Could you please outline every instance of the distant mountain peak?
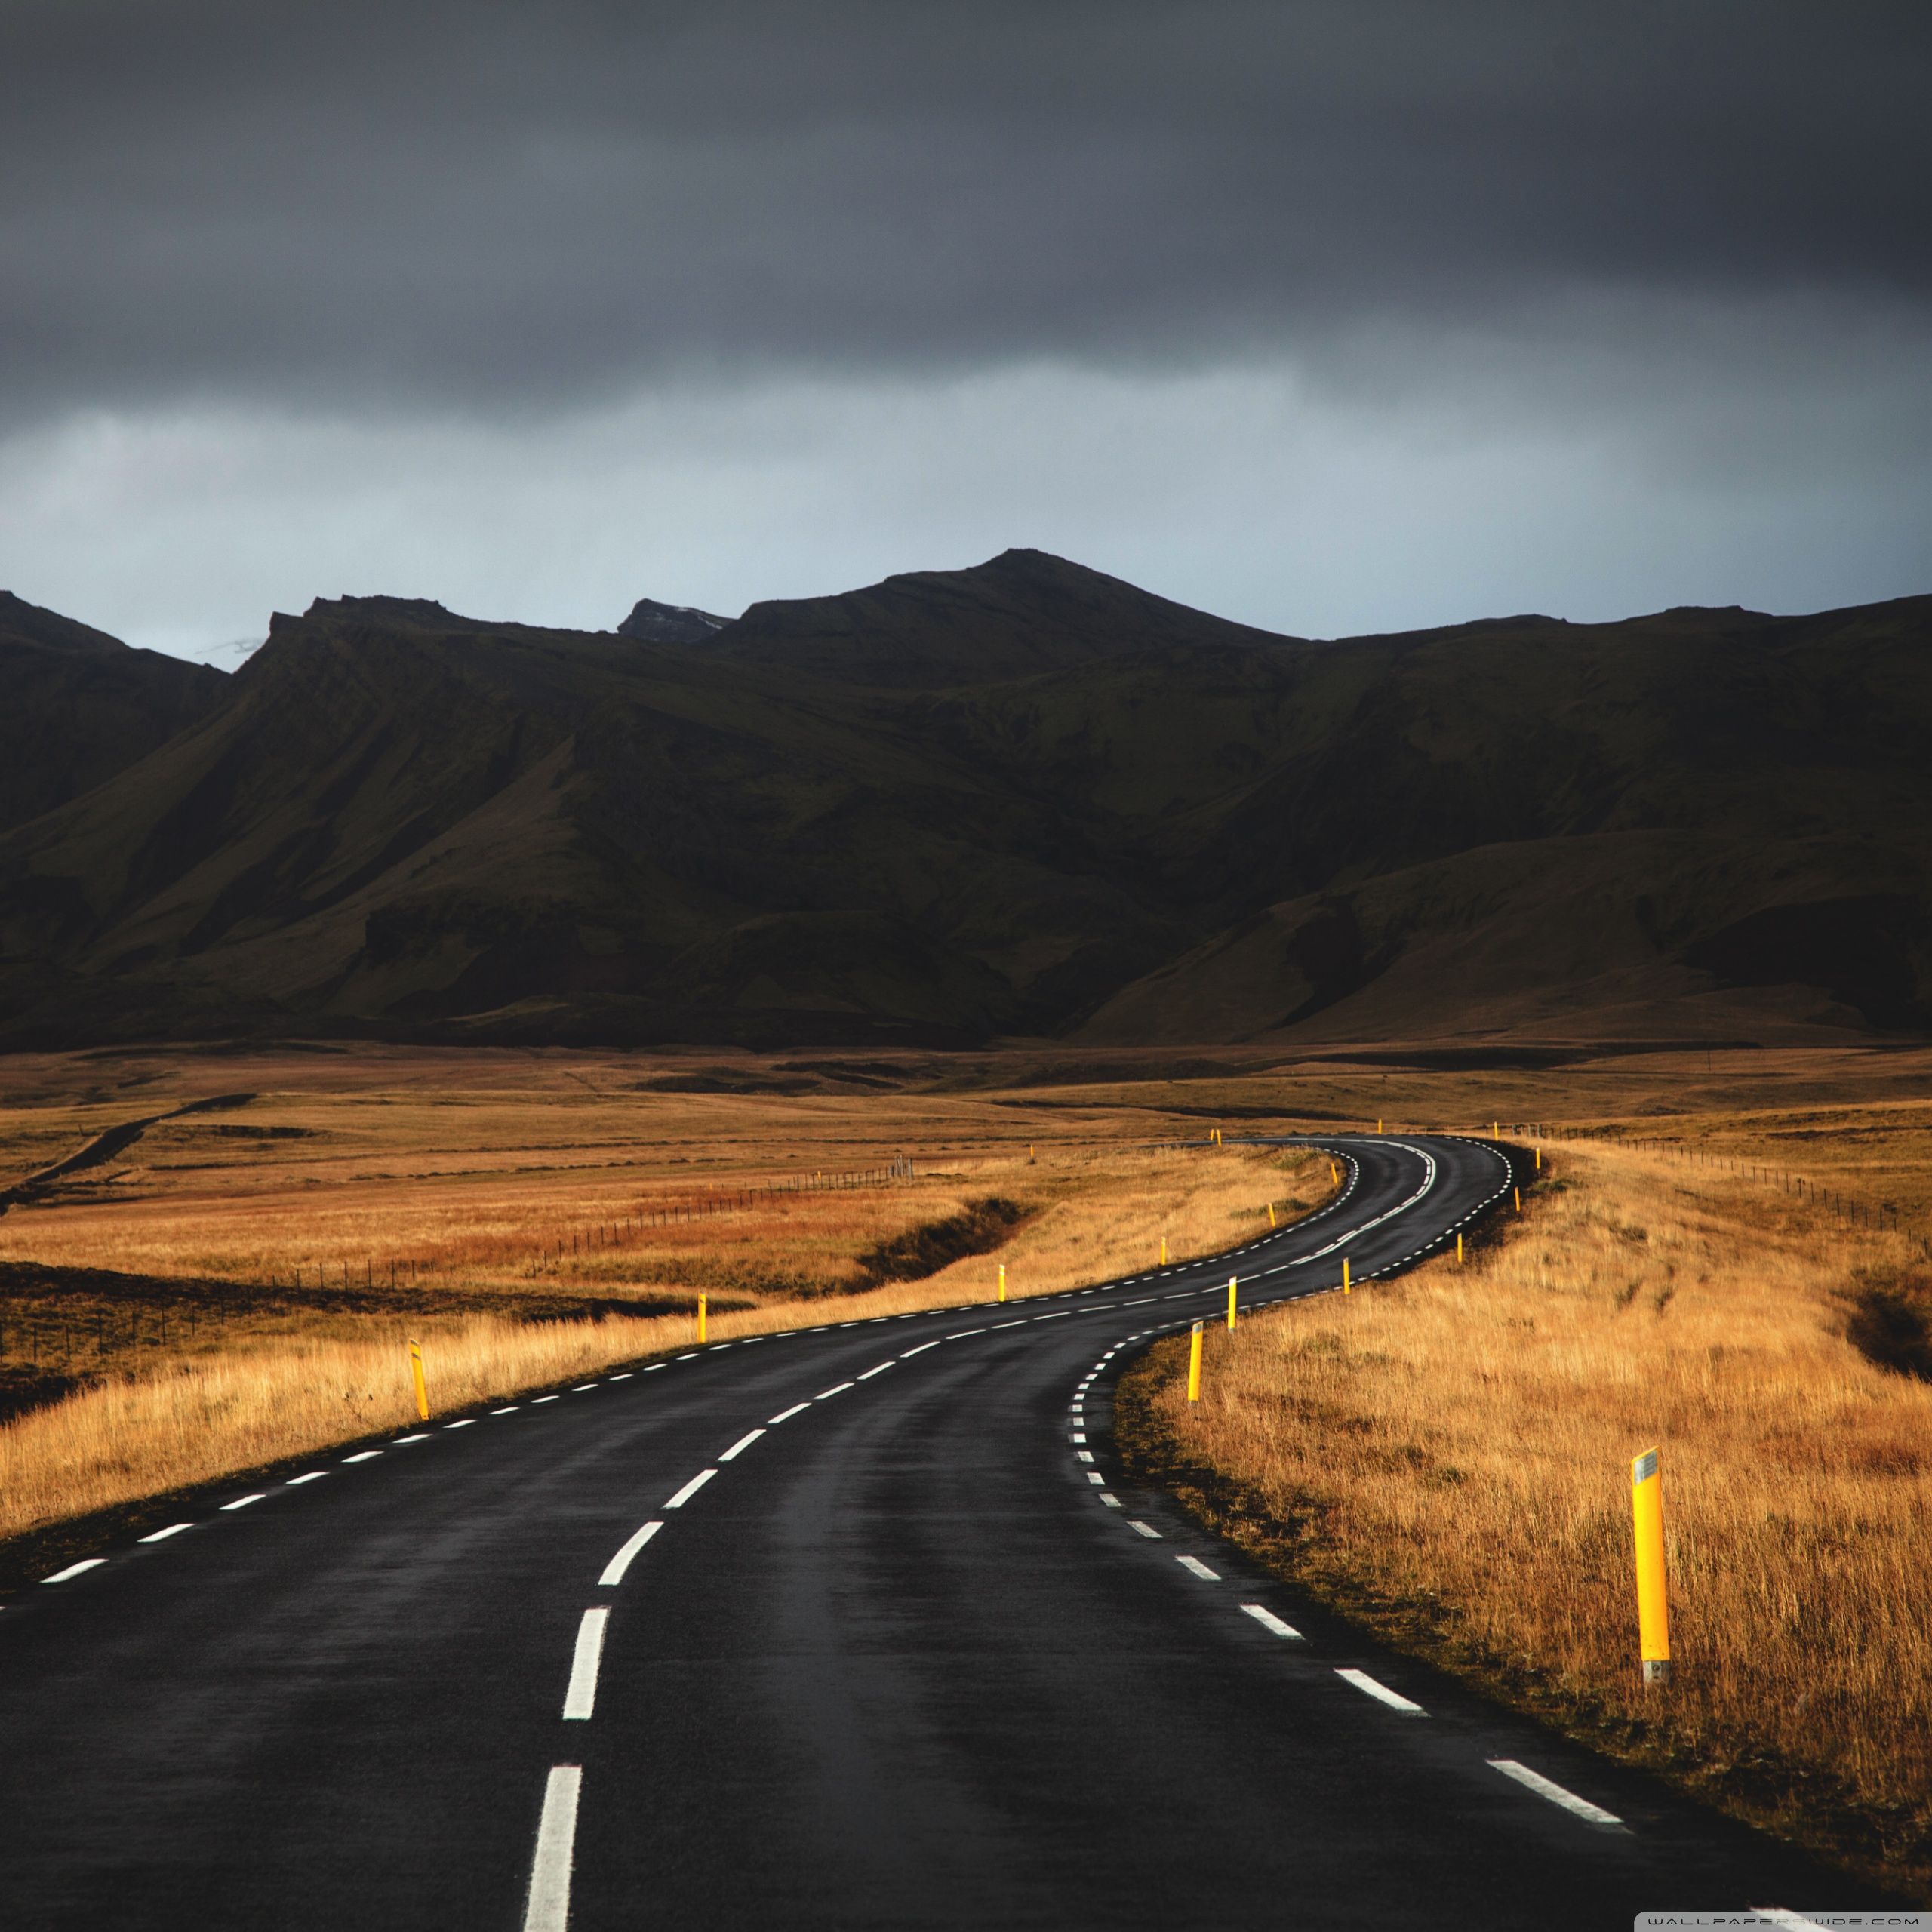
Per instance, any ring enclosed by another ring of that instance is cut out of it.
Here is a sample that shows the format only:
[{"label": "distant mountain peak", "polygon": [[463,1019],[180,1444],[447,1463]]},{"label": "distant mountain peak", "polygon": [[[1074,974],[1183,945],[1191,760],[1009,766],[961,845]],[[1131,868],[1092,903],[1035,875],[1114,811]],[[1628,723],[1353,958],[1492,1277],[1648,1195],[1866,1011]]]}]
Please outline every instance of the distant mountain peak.
[{"label": "distant mountain peak", "polygon": [[678,645],[701,643],[725,627],[731,620],[691,607],[668,605],[647,598],[638,600],[627,617],[616,627],[620,634],[654,643]]},{"label": "distant mountain peak", "polygon": [[380,595],[315,599],[303,615],[309,619],[340,614],[403,620],[442,627],[475,626],[478,621],[458,616],[435,600]]}]

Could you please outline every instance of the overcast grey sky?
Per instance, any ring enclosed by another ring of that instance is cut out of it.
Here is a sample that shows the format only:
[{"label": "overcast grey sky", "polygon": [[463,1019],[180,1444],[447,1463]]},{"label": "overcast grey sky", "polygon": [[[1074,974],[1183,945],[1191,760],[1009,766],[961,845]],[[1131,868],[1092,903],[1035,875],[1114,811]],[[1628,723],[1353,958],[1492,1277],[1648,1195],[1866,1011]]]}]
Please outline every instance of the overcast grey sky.
[{"label": "overcast grey sky", "polygon": [[1592,618],[1691,601],[1795,610],[1932,589],[1931,7],[1780,0],[1143,5],[1129,0],[814,5],[411,5],[408,0],[0,0],[0,585],[135,641],[199,656],[262,634],[269,611],[349,591],[429,595],[475,614],[602,627],[643,594],[724,611],[1038,545],[1252,623],[1325,635],[1535,608]]}]

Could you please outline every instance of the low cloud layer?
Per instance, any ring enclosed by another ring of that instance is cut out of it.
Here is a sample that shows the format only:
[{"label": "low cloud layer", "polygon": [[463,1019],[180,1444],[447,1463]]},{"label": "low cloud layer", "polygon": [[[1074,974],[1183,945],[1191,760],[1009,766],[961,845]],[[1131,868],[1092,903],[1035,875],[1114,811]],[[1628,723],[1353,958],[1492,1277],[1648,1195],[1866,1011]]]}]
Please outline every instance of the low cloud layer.
[{"label": "low cloud layer", "polygon": [[130,635],[211,648],[282,603],[360,583],[583,623],[647,592],[728,606],[1034,542],[1074,553],[1253,620],[1308,631],[1473,614],[1464,599],[1634,608],[1675,594],[1807,603],[1909,589],[1932,477],[1932,177],[1921,131],[1932,19],[1919,5],[1334,4],[433,7],[17,0],[0,17],[0,580]]}]

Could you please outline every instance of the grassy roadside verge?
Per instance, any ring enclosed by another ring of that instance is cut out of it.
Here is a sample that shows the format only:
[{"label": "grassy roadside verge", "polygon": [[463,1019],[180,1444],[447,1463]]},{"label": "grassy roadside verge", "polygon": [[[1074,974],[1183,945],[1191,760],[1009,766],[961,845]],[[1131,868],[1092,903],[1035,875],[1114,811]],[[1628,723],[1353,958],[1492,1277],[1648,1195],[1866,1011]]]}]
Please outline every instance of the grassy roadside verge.
[{"label": "grassy roadside verge", "polygon": [[[420,1334],[436,1419],[688,1349],[694,1332],[689,1314],[645,1312],[532,1323],[506,1313],[437,1317],[406,1327],[392,1315],[358,1334],[326,1321],[195,1352],[165,1352],[0,1428],[0,1589],[14,1589],[174,1516],[211,1483],[231,1487],[317,1454],[403,1432],[415,1423],[404,1337]],[[1297,1152],[1119,1149],[1083,1158],[1034,1188],[1024,1213],[992,1218],[1004,1241],[918,1278],[863,1291],[713,1310],[709,1336],[715,1341],[821,1324],[985,1302],[1004,1260],[1013,1300],[1063,1291],[1148,1260],[1162,1233],[1175,1256],[1216,1252],[1250,1239],[1272,1205],[1284,1224],[1317,1206],[1331,1194],[1327,1162]],[[878,1219],[855,1192],[840,1238],[856,1257],[878,1251]],[[952,1201],[958,1180],[940,1177],[938,1201]],[[826,1234],[821,1201],[807,1197],[820,1235]],[[738,1238],[721,1220],[720,1238]]]},{"label": "grassy roadside verge", "polygon": [[[1932,1561],[1932,1386],[1872,1358],[1871,1307],[1914,1306],[1922,1263],[1902,1237],[1854,1237],[1804,1203],[1627,1149],[1580,1146],[1562,1151],[1546,1188],[1460,1270],[1451,1258],[1370,1291],[1275,1311],[1211,1339],[1202,1404],[1186,1414],[1182,1343],[1164,1342],[1122,1380],[1115,1424],[1128,1463],[1279,1574],[1398,1647],[1472,1679],[1505,1702],[1614,1757],[1656,1770],[1697,1796],[1921,1897],[1932,1897],[1932,1623],[1923,1581]],[[1655,1442],[1663,1446],[1677,1684],[1647,1692],[1638,1681],[1629,1549],[1627,1459]]]}]

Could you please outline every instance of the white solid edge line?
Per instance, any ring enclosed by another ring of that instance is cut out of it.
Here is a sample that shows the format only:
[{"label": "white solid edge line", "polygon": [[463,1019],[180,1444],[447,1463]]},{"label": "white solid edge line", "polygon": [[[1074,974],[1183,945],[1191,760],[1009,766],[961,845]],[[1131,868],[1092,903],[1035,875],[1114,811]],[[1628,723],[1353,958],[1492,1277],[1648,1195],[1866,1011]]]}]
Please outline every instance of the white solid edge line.
[{"label": "white solid edge line", "polygon": [[1271,1632],[1284,1638],[1300,1640],[1300,1632],[1264,1606],[1255,1604],[1243,1604],[1239,1607]]},{"label": "white solid edge line", "polygon": [[1387,1687],[1358,1669],[1338,1667],[1335,1673],[1361,1691],[1392,1709],[1406,1714],[1426,1715],[1422,1706]]},{"label": "white solid edge line", "polygon": [[1592,1824],[1604,1826],[1620,1826],[1623,1822],[1617,1815],[1586,1800],[1515,1760],[1488,1760],[1491,1767],[1546,1800]]},{"label": "white solid edge line", "polygon": [[1129,1519],[1128,1526],[1145,1537],[1154,1540],[1161,1540],[1162,1533],[1138,1519]]},{"label": "white solid edge line", "polygon": [[220,1506],[223,1512],[232,1512],[247,1507],[266,1498],[268,1492],[257,1492],[250,1494]]},{"label": "white solid edge line", "polygon": [[581,1768],[574,1765],[557,1765],[549,1771],[537,1838],[522,1932],[567,1932],[574,1855],[574,1844],[582,1779]]},{"label": "white solid edge line", "polygon": [[764,1426],[752,1429],[720,1455],[720,1463],[731,1462],[766,1432]]},{"label": "white solid edge line", "polygon": [[344,1464],[360,1463],[380,1457],[383,1451],[371,1450],[358,1453],[341,1459]]},{"label": "white solid edge line", "polygon": [[194,1527],[193,1524],[184,1521],[175,1523],[137,1540],[143,1544],[160,1543]]},{"label": "white solid edge line", "polygon": [[812,1399],[815,1401],[821,1401],[848,1390],[854,1386],[853,1382],[848,1380],[820,1392]]},{"label": "white solid edge line", "polygon": [[1220,1580],[1220,1574],[1200,1560],[1189,1555],[1180,1555],[1177,1557],[1177,1562],[1192,1574],[1204,1580]]},{"label": "white solid edge line", "polygon": [[308,1472],[288,1480],[285,1486],[300,1486],[324,1478],[328,1472],[318,1470]]},{"label": "white solid edge line", "polygon": [[74,1578],[95,1567],[103,1567],[107,1560],[104,1558],[91,1558],[82,1560],[42,1580],[44,1583],[60,1583]]},{"label": "white solid edge line", "polygon": [[565,1720],[588,1720],[592,1715],[602,1647],[610,1611],[607,1605],[586,1610],[582,1614],[574,1649],[571,1672],[561,1713]]},{"label": "white solid edge line", "polygon": [[662,1520],[654,1519],[645,1524],[620,1546],[598,1578],[599,1586],[614,1587],[620,1584],[635,1555],[663,1527]]},{"label": "white solid edge line", "polygon": [[693,1495],[718,1473],[716,1468],[708,1468],[690,1480],[664,1503],[663,1509],[672,1509],[681,1508]]},{"label": "white solid edge line", "polygon": [[797,1404],[768,1420],[767,1426],[775,1426],[792,1417],[805,1411],[811,1405],[809,1401]]}]

